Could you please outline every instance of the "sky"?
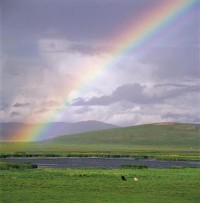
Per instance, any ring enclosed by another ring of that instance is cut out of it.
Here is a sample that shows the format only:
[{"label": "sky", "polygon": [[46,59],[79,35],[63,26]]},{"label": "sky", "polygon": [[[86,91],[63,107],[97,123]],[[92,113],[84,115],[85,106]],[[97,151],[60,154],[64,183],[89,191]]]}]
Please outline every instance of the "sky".
[{"label": "sky", "polygon": [[[200,10],[199,5],[166,27],[137,49],[128,52],[110,68],[101,72],[88,82],[78,94],[72,97],[74,91],[77,91],[76,87],[85,76],[94,70],[97,64],[112,56],[111,50],[118,45],[113,39],[121,33],[129,21],[134,25],[140,25],[141,17],[168,0],[53,0],[0,0],[0,11],[1,81],[0,96],[1,94],[0,122],[13,122],[42,123],[46,121],[49,115],[54,115],[52,121],[75,122],[91,120],[95,120],[122,126],[138,125],[146,123],[169,122],[200,123],[200,62],[199,58],[200,24]],[[66,108],[60,107],[66,100]]]}]

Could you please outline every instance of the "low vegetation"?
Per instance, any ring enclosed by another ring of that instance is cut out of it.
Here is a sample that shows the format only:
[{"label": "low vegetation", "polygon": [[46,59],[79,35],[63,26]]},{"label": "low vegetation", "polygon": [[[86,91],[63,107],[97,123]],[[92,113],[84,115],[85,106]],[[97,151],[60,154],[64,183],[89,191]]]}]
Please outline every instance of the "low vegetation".
[{"label": "low vegetation", "polygon": [[[37,168],[36,165],[29,163],[16,163],[0,162],[0,169],[3,170],[0,174],[1,183],[0,186],[0,202],[5,203],[27,203],[25,202],[33,203],[37,202],[46,203],[54,203],[58,202],[67,203],[102,203],[107,202],[112,203],[121,202],[130,203],[134,202],[141,203],[161,203],[159,202],[169,203],[173,202],[180,203],[195,203],[200,202],[199,190],[200,186],[200,168],[186,167],[173,167],[169,169],[140,170],[148,167],[145,165],[123,164],[117,169],[48,169],[26,170],[17,170],[20,169],[28,169]],[[115,158],[128,157],[139,159],[145,159],[152,158],[164,160],[186,160],[199,161],[199,138],[200,126],[198,125],[168,123],[166,124],[154,124],[92,132],[60,137],[55,139],[41,142],[1,143],[0,156],[5,162],[7,157],[111,157]],[[121,176],[125,177],[126,181],[122,181]]]},{"label": "low vegetation", "polygon": [[20,169],[34,169],[38,167],[37,165],[29,162],[21,163],[5,162],[0,162],[0,170],[5,170]]},{"label": "low vegetation", "polygon": [[148,169],[148,166],[143,164],[122,164],[121,163],[120,168],[129,169]]},{"label": "low vegetation", "polygon": [[0,155],[1,158],[10,157],[112,157],[116,158],[123,157],[130,157],[138,159],[154,158],[162,160],[166,160],[187,161],[187,160],[196,161],[200,161],[200,152],[199,148],[200,142],[199,137],[200,129],[200,125],[169,123],[163,123],[159,124],[151,124],[132,127],[121,128],[91,132],[74,135],[69,135],[63,136],[50,140],[39,142],[1,142]]},{"label": "low vegetation", "polygon": [[113,158],[125,158],[144,159],[153,158],[159,160],[180,161],[200,161],[200,156],[198,152],[191,152],[171,151],[149,151],[147,149],[144,151],[140,150],[142,151],[121,152],[87,152],[83,151],[73,152],[65,152],[67,151],[61,152],[56,152],[54,153],[46,151],[47,152],[4,152],[0,153],[0,158],[19,157],[92,157]]},{"label": "low vegetation", "polygon": [[[100,203],[114,203],[118,202],[127,203],[131,203],[135,202],[140,203],[161,203],[159,202],[169,203],[173,202],[180,203],[195,203],[200,202],[199,190],[200,186],[199,177],[200,179],[200,169],[193,169],[188,168],[184,169],[156,169],[152,170],[124,169],[68,169],[64,170],[58,169],[18,170],[5,171],[0,174],[1,183],[0,186],[0,202],[5,203],[11,202],[14,203],[33,203],[37,202],[44,203],[53,203],[57,202],[68,203],[91,203],[95,202]],[[126,181],[121,181],[121,174],[125,177]],[[134,181],[135,176],[138,181]]]}]

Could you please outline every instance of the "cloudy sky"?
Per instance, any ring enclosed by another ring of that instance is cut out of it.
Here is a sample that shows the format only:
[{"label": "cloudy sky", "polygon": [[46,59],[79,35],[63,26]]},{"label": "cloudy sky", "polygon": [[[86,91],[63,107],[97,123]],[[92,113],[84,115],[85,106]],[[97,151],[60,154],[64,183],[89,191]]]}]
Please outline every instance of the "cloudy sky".
[{"label": "cloudy sky", "polygon": [[[0,122],[11,122],[15,121],[26,122],[44,122],[51,117],[56,121],[76,122],[90,120],[97,120],[122,126],[135,125],[156,122],[181,122],[200,123],[200,95],[199,88],[200,82],[199,45],[200,13],[199,4],[172,22],[136,50],[131,50],[109,68],[105,69],[97,75],[92,74],[96,67],[108,58],[112,58],[113,46],[119,46],[113,39],[123,32],[128,22],[135,26],[140,24],[142,17],[152,10],[169,0],[55,0],[0,0],[1,68],[1,97]],[[90,74],[93,79],[85,80]]]}]

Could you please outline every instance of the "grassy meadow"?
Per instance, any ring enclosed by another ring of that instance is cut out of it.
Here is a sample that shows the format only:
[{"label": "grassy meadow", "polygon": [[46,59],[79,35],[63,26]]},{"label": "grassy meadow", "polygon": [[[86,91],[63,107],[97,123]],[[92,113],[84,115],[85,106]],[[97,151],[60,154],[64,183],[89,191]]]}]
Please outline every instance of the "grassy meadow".
[{"label": "grassy meadow", "polygon": [[[143,169],[146,167],[137,167],[123,166],[117,169],[35,169],[25,169],[31,165],[19,165],[6,163],[2,163],[3,170],[0,173],[1,184],[0,195],[0,202],[5,203],[61,203],[106,203],[131,203],[135,202],[140,203],[161,203],[195,203],[200,202],[200,168],[185,168],[183,167],[171,169]],[[1,142],[0,154],[1,158],[12,156],[13,157],[61,157],[88,157],[92,156],[101,157],[134,157],[140,159],[144,159],[152,157],[159,159],[178,160],[200,160],[199,151],[199,139],[200,126],[198,125],[168,123],[166,124],[151,124],[117,129],[105,130],[74,135],[68,135],[49,140],[38,142]],[[126,176],[127,181],[122,181],[120,177],[122,175]],[[137,177],[139,181],[135,182],[133,177]]]},{"label": "grassy meadow", "polygon": [[1,142],[0,156],[73,156],[79,156],[121,157],[130,157],[143,158],[154,157],[158,159],[177,160],[200,160],[199,152],[200,140],[200,126],[198,125],[172,123],[163,123],[159,124],[150,124],[131,127],[113,129],[70,135],[61,136],[53,139],[39,142]]},{"label": "grassy meadow", "polygon": [[[200,202],[200,195],[199,191],[200,185],[200,169],[191,169],[159,169],[151,170],[111,169],[107,170],[103,169],[51,169],[23,170],[16,170],[4,171],[0,173],[1,181],[1,189],[0,202],[5,203],[54,203],[58,202],[67,203],[103,203],[107,202],[112,203],[131,203],[136,202],[161,203],[159,202],[168,203],[195,203]],[[127,181],[122,181],[120,178],[121,174],[126,177]],[[133,180],[134,176],[138,178],[138,183]]]}]

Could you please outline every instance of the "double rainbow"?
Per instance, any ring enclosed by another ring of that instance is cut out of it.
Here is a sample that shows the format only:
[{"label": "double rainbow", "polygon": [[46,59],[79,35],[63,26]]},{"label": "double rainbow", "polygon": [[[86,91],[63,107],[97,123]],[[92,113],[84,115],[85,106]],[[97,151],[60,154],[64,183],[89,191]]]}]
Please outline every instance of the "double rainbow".
[{"label": "double rainbow", "polygon": [[113,48],[109,50],[110,56],[106,58],[92,71],[84,74],[84,75],[80,80],[80,82],[73,87],[73,91],[70,95],[66,95],[65,99],[58,105],[57,110],[46,117],[44,124],[36,127],[29,127],[23,128],[15,134],[11,136],[13,141],[31,141],[41,139],[46,131],[49,130],[52,124],[56,117],[62,114],[68,109],[72,100],[76,98],[82,94],[85,90],[95,79],[101,72],[115,67],[115,64],[124,56],[128,53],[144,46],[154,37],[162,32],[163,29],[170,25],[176,25],[176,21],[181,17],[185,15],[194,8],[199,5],[200,1],[196,0],[162,0],[160,4],[140,17],[138,22],[136,24],[135,20],[124,27],[120,28],[121,32],[114,38],[113,43]]}]

